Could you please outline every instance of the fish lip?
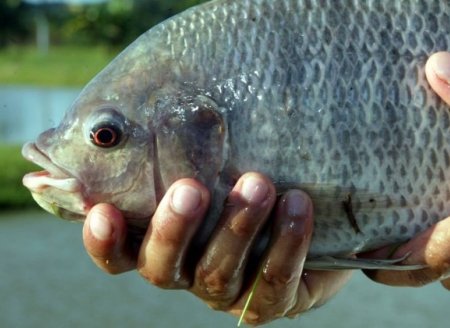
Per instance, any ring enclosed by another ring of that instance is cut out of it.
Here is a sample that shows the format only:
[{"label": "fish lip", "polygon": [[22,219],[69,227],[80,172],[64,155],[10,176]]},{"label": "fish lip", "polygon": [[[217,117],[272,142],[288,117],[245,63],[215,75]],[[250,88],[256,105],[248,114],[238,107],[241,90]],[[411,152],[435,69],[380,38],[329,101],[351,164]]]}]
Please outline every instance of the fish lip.
[{"label": "fish lip", "polygon": [[79,180],[52,162],[49,156],[34,143],[26,143],[22,149],[22,154],[24,158],[42,167],[44,170],[29,173],[24,176],[22,182],[31,192],[32,196],[39,205],[48,212],[61,218],[73,221],[82,221],[92,206],[91,202],[86,197],[83,185]]},{"label": "fish lip", "polygon": [[47,171],[51,173],[53,177],[57,178],[60,177],[64,178],[65,177],[69,177],[70,175],[62,169],[54,164],[46,153],[39,148],[36,143],[28,142],[23,146],[22,151],[22,156],[29,161],[34,163],[38,165]]},{"label": "fish lip", "polygon": [[22,149],[22,154],[25,159],[43,168],[45,170],[29,173],[24,176],[22,181],[24,185],[33,192],[39,192],[48,187],[52,187],[67,192],[79,192],[83,189],[81,183],[75,178],[53,163],[49,157],[41,150],[38,147],[35,143],[29,142],[24,145]]}]

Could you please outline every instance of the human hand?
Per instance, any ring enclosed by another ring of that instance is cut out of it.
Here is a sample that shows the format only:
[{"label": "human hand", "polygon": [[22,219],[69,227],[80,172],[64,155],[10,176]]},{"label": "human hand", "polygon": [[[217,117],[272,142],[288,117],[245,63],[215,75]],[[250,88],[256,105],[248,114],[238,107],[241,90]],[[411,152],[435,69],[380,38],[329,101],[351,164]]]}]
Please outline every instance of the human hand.
[{"label": "human hand", "polygon": [[[372,279],[383,284],[399,286],[420,286],[435,281],[440,281],[444,287],[450,290],[450,218],[446,218],[415,237],[410,241],[400,247],[392,254],[392,250],[388,247],[363,255],[364,257],[381,258],[401,258],[409,253],[408,258],[402,263],[407,264],[427,264],[427,268],[420,270],[398,272],[382,270],[370,271],[368,270],[364,272]],[[446,52],[442,52],[432,55],[429,59],[426,66],[426,73],[429,83],[436,92],[444,101],[450,105],[450,53]]]},{"label": "human hand", "polygon": [[406,271],[370,270],[363,270],[368,277],[377,282],[394,286],[421,286],[436,281],[440,281],[444,287],[450,290],[450,218],[443,220],[416,236],[405,244],[400,246],[392,253],[392,247],[387,247],[361,255],[363,258],[397,258],[408,257],[401,263],[406,265],[411,264],[424,264],[428,266],[425,269]]},{"label": "human hand", "polygon": [[[126,237],[126,224],[120,212],[110,205],[102,204],[95,206],[88,215],[83,231],[85,247],[96,264],[106,272],[119,273],[137,268],[140,274],[151,283],[160,287],[189,290],[213,308],[238,316],[242,311],[251,289],[260,272],[253,299],[244,319],[249,323],[261,324],[283,316],[292,317],[324,303],[342,288],[350,276],[350,271],[313,271],[303,270],[303,265],[310,243],[313,222],[311,201],[307,195],[297,190],[288,191],[277,203],[274,185],[265,177],[255,173],[248,173],[240,178],[230,194],[219,224],[198,261],[191,263],[192,256],[189,252],[189,247],[209,205],[209,194],[204,186],[192,179],[183,179],[172,185],[166,193],[152,219],[140,249],[134,252]],[[270,245],[259,262],[255,263],[251,249],[257,236],[275,208],[271,224],[273,228]]]}]

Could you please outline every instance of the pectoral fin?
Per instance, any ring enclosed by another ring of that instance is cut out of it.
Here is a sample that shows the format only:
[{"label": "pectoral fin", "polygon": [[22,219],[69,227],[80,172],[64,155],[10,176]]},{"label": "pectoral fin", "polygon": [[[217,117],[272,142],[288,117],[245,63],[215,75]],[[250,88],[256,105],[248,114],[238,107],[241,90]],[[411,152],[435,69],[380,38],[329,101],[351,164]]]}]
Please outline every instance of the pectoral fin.
[{"label": "pectoral fin", "polygon": [[407,254],[401,258],[393,259],[377,259],[345,258],[339,258],[328,256],[319,257],[306,260],[304,267],[311,270],[330,270],[328,271],[341,270],[366,269],[376,270],[380,269],[385,270],[405,271],[422,269],[428,267],[425,265],[404,265],[399,264],[410,255]]}]

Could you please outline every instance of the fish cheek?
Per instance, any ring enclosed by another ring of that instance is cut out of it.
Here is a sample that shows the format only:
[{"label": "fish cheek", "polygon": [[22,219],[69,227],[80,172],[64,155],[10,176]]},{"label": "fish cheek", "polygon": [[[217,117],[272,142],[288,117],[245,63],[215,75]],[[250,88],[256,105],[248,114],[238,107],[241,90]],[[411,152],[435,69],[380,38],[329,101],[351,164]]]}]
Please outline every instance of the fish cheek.
[{"label": "fish cheek", "polygon": [[94,203],[105,202],[111,203],[121,210],[127,219],[138,219],[144,223],[152,214],[156,207],[155,189],[154,182],[153,170],[154,144],[148,140],[153,139],[145,133],[136,125],[129,129],[133,131],[121,146],[109,149],[93,148],[88,156],[88,161],[94,164],[89,168],[87,167],[84,175],[89,186]]},{"label": "fish cheek", "polygon": [[169,113],[161,119],[156,130],[156,148],[155,152],[160,178],[160,183],[165,191],[174,182],[179,179],[188,177],[197,179],[203,183],[211,190],[212,190],[223,165],[223,154],[225,134],[225,125],[222,117],[219,113],[216,108],[208,104],[195,106],[191,109]]}]

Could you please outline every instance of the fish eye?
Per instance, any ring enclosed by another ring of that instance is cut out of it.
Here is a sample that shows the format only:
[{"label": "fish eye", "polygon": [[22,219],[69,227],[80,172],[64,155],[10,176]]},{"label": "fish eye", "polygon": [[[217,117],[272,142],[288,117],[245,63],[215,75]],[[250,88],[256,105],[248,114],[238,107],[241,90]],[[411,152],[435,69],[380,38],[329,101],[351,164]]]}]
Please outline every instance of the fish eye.
[{"label": "fish eye", "polygon": [[96,125],[91,129],[90,134],[90,139],[92,143],[96,146],[104,148],[110,148],[115,146],[119,144],[121,140],[122,134],[121,129],[113,124],[109,123],[101,123]]},{"label": "fish eye", "polygon": [[128,125],[126,118],[117,110],[113,107],[108,106],[104,106],[93,112],[86,120],[83,125],[84,134],[86,139],[85,140],[94,146],[101,148],[112,148],[120,144],[122,144],[127,137]]}]

